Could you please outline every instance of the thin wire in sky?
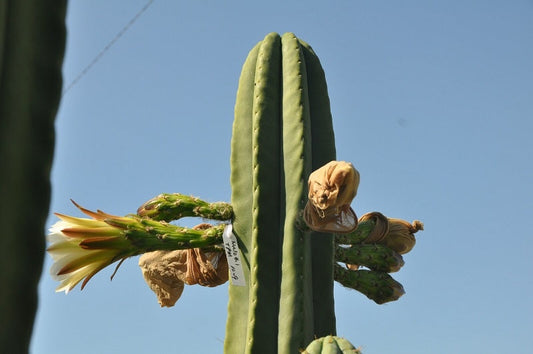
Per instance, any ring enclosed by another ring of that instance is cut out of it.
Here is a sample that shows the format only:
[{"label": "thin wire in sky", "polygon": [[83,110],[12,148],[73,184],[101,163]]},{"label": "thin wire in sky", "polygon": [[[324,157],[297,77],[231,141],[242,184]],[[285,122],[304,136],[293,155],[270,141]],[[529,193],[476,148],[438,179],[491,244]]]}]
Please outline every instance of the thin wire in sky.
[{"label": "thin wire in sky", "polygon": [[80,81],[82,77],[86,75],[92,68],[106,53],[129,29],[144,13],[152,4],[155,0],[149,0],[130,20],[111,40],[93,59],[65,88],[62,93],[62,97],[73,87]]}]

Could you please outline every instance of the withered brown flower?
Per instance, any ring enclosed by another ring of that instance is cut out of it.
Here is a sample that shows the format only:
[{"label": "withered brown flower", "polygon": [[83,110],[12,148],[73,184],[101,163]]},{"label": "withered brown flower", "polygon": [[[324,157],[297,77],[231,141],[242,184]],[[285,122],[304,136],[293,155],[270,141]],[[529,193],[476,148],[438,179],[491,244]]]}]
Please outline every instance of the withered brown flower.
[{"label": "withered brown flower", "polygon": [[308,201],[304,210],[304,218],[308,226],[313,230],[323,232],[345,233],[353,231],[357,226],[357,216],[350,206],[351,202],[356,195],[359,182],[359,173],[351,163],[342,161],[332,161],[313,172],[309,177],[308,184]]},{"label": "withered brown flower", "polygon": [[401,254],[407,253],[415,246],[416,240],[414,235],[418,230],[423,230],[423,223],[417,220],[416,220],[411,223],[401,219],[389,218],[389,230],[387,235],[379,242]]},{"label": "withered brown flower", "polygon": [[[181,296],[184,289],[184,284],[191,285],[198,284],[202,286],[212,287],[220,285],[224,283],[228,280],[228,265],[225,253],[221,251],[205,251],[199,248],[170,251],[157,251],[146,253],[140,257],[139,264],[145,280],[151,289],[157,296],[161,307],[172,307]],[[193,228],[198,230],[208,228],[212,225],[206,224],[201,224]]]}]

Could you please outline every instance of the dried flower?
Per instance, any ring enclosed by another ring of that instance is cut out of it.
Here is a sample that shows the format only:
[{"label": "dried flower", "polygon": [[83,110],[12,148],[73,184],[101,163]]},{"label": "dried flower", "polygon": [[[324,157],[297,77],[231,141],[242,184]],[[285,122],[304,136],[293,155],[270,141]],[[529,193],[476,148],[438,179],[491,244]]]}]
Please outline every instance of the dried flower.
[{"label": "dried flower", "polygon": [[389,223],[388,218],[379,212],[371,212],[365,214],[359,218],[359,223],[369,220],[373,222],[374,226],[364,241],[366,243],[378,243],[383,240],[389,231]]},{"label": "dried flower", "polygon": [[418,231],[423,229],[423,223],[417,220],[413,221],[413,224],[401,219],[389,218],[389,230],[387,235],[379,242],[392,249],[400,254],[404,254],[410,251],[415,246],[416,240],[414,234]]},{"label": "dried flower", "polygon": [[[141,256],[139,260],[139,264],[144,278],[149,287],[156,294],[159,304],[163,307],[172,307],[181,296],[184,288],[184,284],[191,285],[198,284],[202,286],[213,287],[220,285],[228,281],[228,263],[224,252],[212,251],[205,251],[199,248],[170,251],[156,251],[147,253]],[[210,224],[201,224],[194,227],[195,230],[206,230],[212,227]]]},{"label": "dried flower", "polygon": [[313,172],[309,177],[308,184],[308,201],[304,211],[304,218],[308,226],[315,231],[328,232],[345,233],[353,231],[357,226],[357,218],[350,206],[351,202],[356,195],[359,182],[359,174],[352,164],[344,161],[332,161]]}]

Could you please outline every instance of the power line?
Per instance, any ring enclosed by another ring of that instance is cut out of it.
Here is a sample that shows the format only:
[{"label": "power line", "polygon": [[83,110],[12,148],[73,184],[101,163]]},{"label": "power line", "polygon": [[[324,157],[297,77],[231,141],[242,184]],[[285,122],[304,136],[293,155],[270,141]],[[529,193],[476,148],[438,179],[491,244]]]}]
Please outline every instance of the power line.
[{"label": "power line", "polygon": [[129,29],[142,15],[152,4],[155,0],[149,0],[130,20],[107,44],[92,60],[65,88],[62,93],[62,97],[73,87],[80,81],[82,77],[86,75],[92,68],[106,53]]}]

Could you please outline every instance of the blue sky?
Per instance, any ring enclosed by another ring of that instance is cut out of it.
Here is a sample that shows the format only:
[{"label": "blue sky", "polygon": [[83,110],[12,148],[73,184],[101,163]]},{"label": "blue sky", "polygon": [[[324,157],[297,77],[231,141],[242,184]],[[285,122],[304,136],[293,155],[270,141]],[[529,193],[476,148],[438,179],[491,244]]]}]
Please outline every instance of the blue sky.
[{"label": "blue sky", "polygon": [[[63,97],[56,122],[57,140],[52,177],[53,191],[51,211],[80,216],[69,198],[86,207],[119,215],[132,214],[141,203],[162,192],[192,194],[211,201],[230,201],[229,158],[234,99],[241,66],[249,50],[269,32],[293,32],[313,46],[326,72],[334,122],[338,159],[351,161],[362,175],[358,195],[352,206],[358,215],[377,210],[391,217],[423,220],[425,227],[413,251],[405,256],[406,265],[394,277],[403,284],[407,292],[399,301],[379,306],[355,291],[335,286],[338,334],[361,346],[365,354],[398,353],[529,353],[533,344],[533,277],[533,233],[528,226],[533,210],[533,142],[533,1],[330,1],[271,1],[267,2],[155,1],[146,12]],[[112,266],[95,276],[81,293],[78,287],[67,295],[53,292],[57,285],[47,273],[52,260],[47,256],[40,287],[40,302],[31,349],[33,353],[222,353],[226,314],[228,284],[217,288],[187,287],[175,307],[162,309],[143,279],[135,258],[125,262],[111,283]],[[143,0],[127,1],[70,1],[67,20],[68,38],[64,69],[65,85],[70,83],[147,2]],[[184,220],[182,224],[193,225],[195,220]],[[57,220],[51,215],[48,226]]]}]

